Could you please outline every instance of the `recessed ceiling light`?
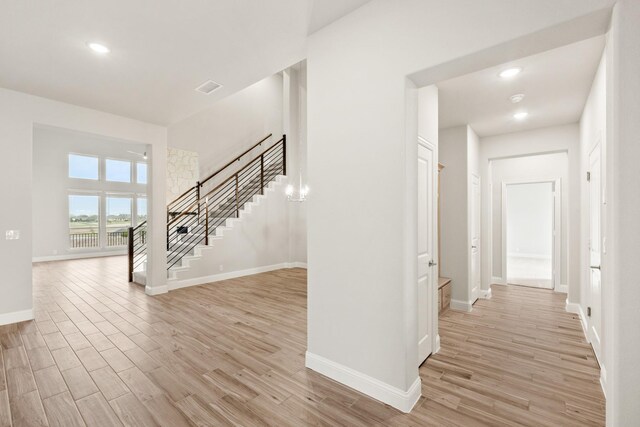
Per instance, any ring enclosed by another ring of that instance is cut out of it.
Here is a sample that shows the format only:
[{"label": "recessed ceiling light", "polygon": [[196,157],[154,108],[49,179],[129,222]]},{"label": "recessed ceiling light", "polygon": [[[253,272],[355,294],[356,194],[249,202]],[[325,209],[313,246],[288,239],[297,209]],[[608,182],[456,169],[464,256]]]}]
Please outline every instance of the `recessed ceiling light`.
[{"label": "recessed ceiling light", "polygon": [[499,75],[502,78],[510,78],[515,76],[521,72],[523,68],[519,67],[511,67],[513,68],[508,68],[500,72]]},{"label": "recessed ceiling light", "polygon": [[106,54],[110,52],[110,49],[106,46],[102,44],[93,42],[89,42],[88,44],[87,42],[88,47],[95,52],[101,54]]},{"label": "recessed ceiling light", "polygon": [[523,94],[515,94],[510,97],[511,102],[515,104],[520,102],[524,99],[525,95]]},{"label": "recessed ceiling light", "polygon": [[528,113],[526,112],[519,112],[517,113],[516,113],[512,116],[517,120],[521,120],[525,119],[528,115]]}]

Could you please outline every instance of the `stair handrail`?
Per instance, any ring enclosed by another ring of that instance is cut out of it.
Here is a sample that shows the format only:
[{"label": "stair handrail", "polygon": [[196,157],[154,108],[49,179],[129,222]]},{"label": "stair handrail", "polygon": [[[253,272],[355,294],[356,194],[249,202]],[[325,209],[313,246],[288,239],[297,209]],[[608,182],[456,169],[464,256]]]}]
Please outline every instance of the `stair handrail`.
[{"label": "stair handrail", "polygon": [[254,149],[259,146],[263,143],[274,134],[270,133],[254,145],[232,160],[223,166],[203,180],[199,182],[200,187],[214,177],[233,164],[238,161],[243,157]]}]

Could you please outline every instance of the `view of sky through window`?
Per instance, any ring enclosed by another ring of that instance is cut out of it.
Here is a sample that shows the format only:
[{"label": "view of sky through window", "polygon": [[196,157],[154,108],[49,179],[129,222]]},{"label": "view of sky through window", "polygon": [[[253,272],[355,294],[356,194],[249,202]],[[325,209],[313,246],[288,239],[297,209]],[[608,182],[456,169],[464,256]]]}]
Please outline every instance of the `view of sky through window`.
[{"label": "view of sky through window", "polygon": [[131,162],[127,161],[108,159],[106,159],[106,180],[116,182],[131,182]]},{"label": "view of sky through window", "polygon": [[145,163],[139,163],[141,162],[137,163],[137,175],[136,173],[137,179],[137,183],[140,184],[147,184],[147,164]]},{"label": "view of sky through window", "polygon": [[73,178],[97,180],[99,176],[99,159],[96,157],[86,156],[73,154],[69,154],[69,164],[68,177]]}]

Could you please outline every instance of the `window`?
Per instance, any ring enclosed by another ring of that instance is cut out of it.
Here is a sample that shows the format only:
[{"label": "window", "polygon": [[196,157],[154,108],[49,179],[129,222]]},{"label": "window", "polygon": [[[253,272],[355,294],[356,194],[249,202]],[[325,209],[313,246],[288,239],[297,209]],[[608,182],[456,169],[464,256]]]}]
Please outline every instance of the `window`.
[{"label": "window", "polygon": [[100,246],[99,237],[100,222],[99,219],[99,196],[95,195],[69,195],[69,235],[71,248],[88,248]]},{"label": "window", "polygon": [[131,162],[127,161],[108,159],[106,159],[106,180],[114,182],[120,182],[131,183]]},{"label": "window", "polygon": [[137,225],[138,225],[147,220],[147,198],[145,197],[138,197],[137,200]]},{"label": "window", "polygon": [[138,184],[147,184],[147,164],[138,162],[136,165],[137,167],[136,180]]},{"label": "window", "polygon": [[94,180],[98,180],[99,176],[99,161],[97,157],[79,155],[75,154],[69,154],[68,159],[68,174],[69,178],[73,178]]},{"label": "window", "polygon": [[129,197],[106,197],[106,228],[107,246],[125,246],[128,242],[128,229],[131,225],[132,215],[132,199]]}]

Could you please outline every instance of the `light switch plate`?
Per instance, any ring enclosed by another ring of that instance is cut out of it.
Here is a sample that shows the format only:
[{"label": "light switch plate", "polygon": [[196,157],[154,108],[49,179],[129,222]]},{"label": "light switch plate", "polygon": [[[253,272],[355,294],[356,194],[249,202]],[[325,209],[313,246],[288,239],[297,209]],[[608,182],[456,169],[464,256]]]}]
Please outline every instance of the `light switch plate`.
[{"label": "light switch plate", "polygon": [[6,232],[5,234],[6,240],[18,240],[20,237],[20,230],[6,230]]}]

